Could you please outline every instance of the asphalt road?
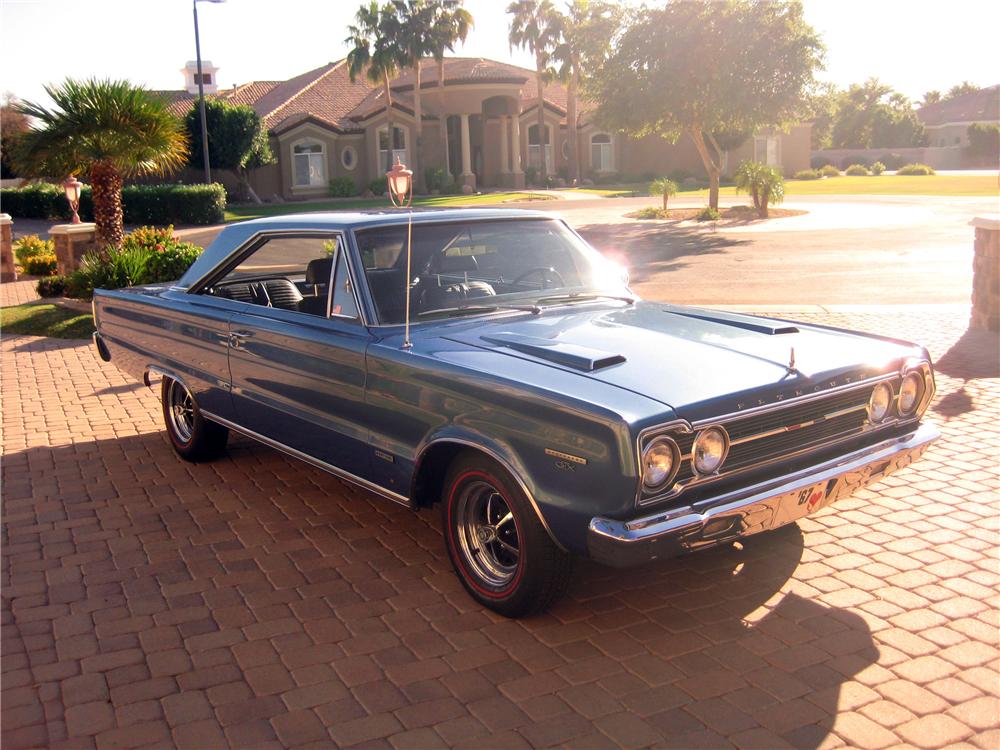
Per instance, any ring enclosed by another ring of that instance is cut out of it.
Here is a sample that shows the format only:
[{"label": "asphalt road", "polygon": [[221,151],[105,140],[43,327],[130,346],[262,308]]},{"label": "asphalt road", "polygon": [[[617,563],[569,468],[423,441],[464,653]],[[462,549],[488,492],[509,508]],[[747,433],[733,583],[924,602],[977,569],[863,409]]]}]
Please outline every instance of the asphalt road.
[{"label": "asphalt road", "polygon": [[[628,266],[635,291],[645,298],[691,304],[795,304],[820,305],[925,304],[964,304],[970,299],[974,229],[968,224],[975,215],[1000,212],[999,198],[908,196],[807,196],[790,198],[783,207],[805,210],[807,214],[739,227],[683,226],[624,218],[624,214],[657,201],[650,198],[630,198],[539,201],[521,205],[560,213],[599,249]],[[214,227],[183,230],[185,240],[207,245],[220,229]],[[671,206],[702,206],[703,197],[673,200]],[[723,199],[723,205],[748,199]]]}]

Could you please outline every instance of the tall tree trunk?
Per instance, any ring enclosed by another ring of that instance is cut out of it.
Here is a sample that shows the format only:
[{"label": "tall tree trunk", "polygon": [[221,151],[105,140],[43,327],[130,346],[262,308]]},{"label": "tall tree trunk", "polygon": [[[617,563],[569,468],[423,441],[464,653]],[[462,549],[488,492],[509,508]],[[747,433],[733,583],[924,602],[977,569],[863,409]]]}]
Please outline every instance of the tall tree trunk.
[{"label": "tall tree trunk", "polygon": [[249,171],[244,167],[239,167],[234,171],[241,187],[245,198],[249,198],[255,205],[262,205],[262,201],[252,187],[249,178]]},{"label": "tall tree trunk", "polygon": [[383,76],[384,80],[384,90],[386,101],[387,135],[387,154],[386,171],[391,170],[393,163],[394,129],[392,119],[392,106],[391,93],[388,74],[384,72]]},{"label": "tall tree trunk", "polygon": [[439,90],[438,94],[439,108],[439,135],[444,162],[449,177],[453,177],[448,153],[447,114],[443,108],[443,104],[445,72],[444,60],[443,58],[437,62],[438,74],[438,84]]},{"label": "tall tree trunk", "polygon": [[544,67],[542,59],[536,55],[536,72],[538,95],[538,113],[537,117],[539,146],[540,157],[539,176],[541,186],[545,188],[547,181],[546,156],[546,133],[544,121]]},{"label": "tall tree trunk", "polygon": [[578,62],[574,60],[571,74],[567,87],[567,130],[569,149],[569,177],[572,184],[577,184],[580,178],[579,161],[577,95],[579,85]]},{"label": "tall tree trunk", "polygon": [[414,182],[418,193],[426,193],[426,182],[423,168],[422,135],[422,122],[421,81],[421,59],[417,58],[414,68],[414,106],[415,128],[415,147],[413,157]]},{"label": "tall tree trunk", "polygon": [[702,129],[699,127],[691,127],[688,132],[693,141],[705,168],[709,178],[709,206],[717,210],[719,202],[720,167],[712,158],[707,147]]},{"label": "tall tree trunk", "polygon": [[99,252],[103,254],[109,246],[118,247],[124,238],[122,200],[121,202],[122,177],[114,166],[106,162],[100,162],[91,168],[90,173],[94,217],[96,226],[96,237]]}]

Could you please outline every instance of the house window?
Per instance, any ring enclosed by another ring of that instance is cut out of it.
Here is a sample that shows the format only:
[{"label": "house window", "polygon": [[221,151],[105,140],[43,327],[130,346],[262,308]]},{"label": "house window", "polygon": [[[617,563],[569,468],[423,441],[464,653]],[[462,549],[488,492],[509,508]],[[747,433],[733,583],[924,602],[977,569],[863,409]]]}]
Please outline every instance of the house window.
[{"label": "house window", "polygon": [[341,165],[347,170],[353,170],[357,164],[357,152],[353,146],[346,146],[341,152]]},{"label": "house window", "polygon": [[200,83],[204,85],[212,85],[212,74],[208,73],[201,74],[195,73],[194,76],[194,82],[196,85]]},{"label": "house window", "polygon": [[322,143],[315,141],[303,141],[293,145],[293,155],[294,187],[317,187],[326,185],[326,168],[325,149]]},{"label": "house window", "polygon": [[[406,130],[397,126],[393,126],[392,163],[398,158],[400,162],[406,163],[407,159],[406,146]],[[386,165],[388,142],[387,129],[385,128],[379,130],[379,165],[382,166]]]},{"label": "house window", "polygon": [[762,162],[769,166],[780,166],[780,146],[778,137],[774,136],[756,136],[754,139],[754,161]]},{"label": "house window", "polygon": [[598,133],[591,136],[591,166],[594,171],[601,172],[614,171],[613,150],[613,146],[611,136],[605,133]]},{"label": "house window", "polygon": [[[541,139],[539,136],[539,126],[537,123],[528,127],[528,147],[527,152],[528,166],[537,169],[541,168]],[[544,132],[544,147],[545,169],[547,174],[551,174],[553,170],[552,161],[552,148],[550,135],[550,128],[545,125]]]}]

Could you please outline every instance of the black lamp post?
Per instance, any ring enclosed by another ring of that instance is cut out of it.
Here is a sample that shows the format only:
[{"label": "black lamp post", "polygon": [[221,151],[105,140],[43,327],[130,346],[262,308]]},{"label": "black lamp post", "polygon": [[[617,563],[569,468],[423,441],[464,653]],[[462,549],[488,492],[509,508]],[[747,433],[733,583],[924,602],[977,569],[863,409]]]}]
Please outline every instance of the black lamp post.
[{"label": "black lamp post", "polygon": [[192,0],[196,49],[197,80],[199,93],[199,105],[204,168],[206,185],[211,183],[211,173],[209,153],[203,78],[198,18],[197,3],[201,1],[216,3],[221,3],[225,0]]}]

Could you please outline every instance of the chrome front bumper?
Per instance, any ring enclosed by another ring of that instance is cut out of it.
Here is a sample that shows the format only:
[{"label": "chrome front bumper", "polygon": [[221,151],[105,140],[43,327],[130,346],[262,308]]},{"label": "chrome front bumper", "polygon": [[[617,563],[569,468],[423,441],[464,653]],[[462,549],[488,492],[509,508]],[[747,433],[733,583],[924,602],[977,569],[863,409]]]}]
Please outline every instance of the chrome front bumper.
[{"label": "chrome front bumper", "polygon": [[941,434],[932,424],[922,424],[914,431],[853,452],[796,472],[700,501],[690,506],[675,508],[628,521],[621,521],[600,517],[593,518],[588,528],[588,552],[593,560],[616,567],[628,567],[720,544],[789,524],[863,488],[912,463]]}]

